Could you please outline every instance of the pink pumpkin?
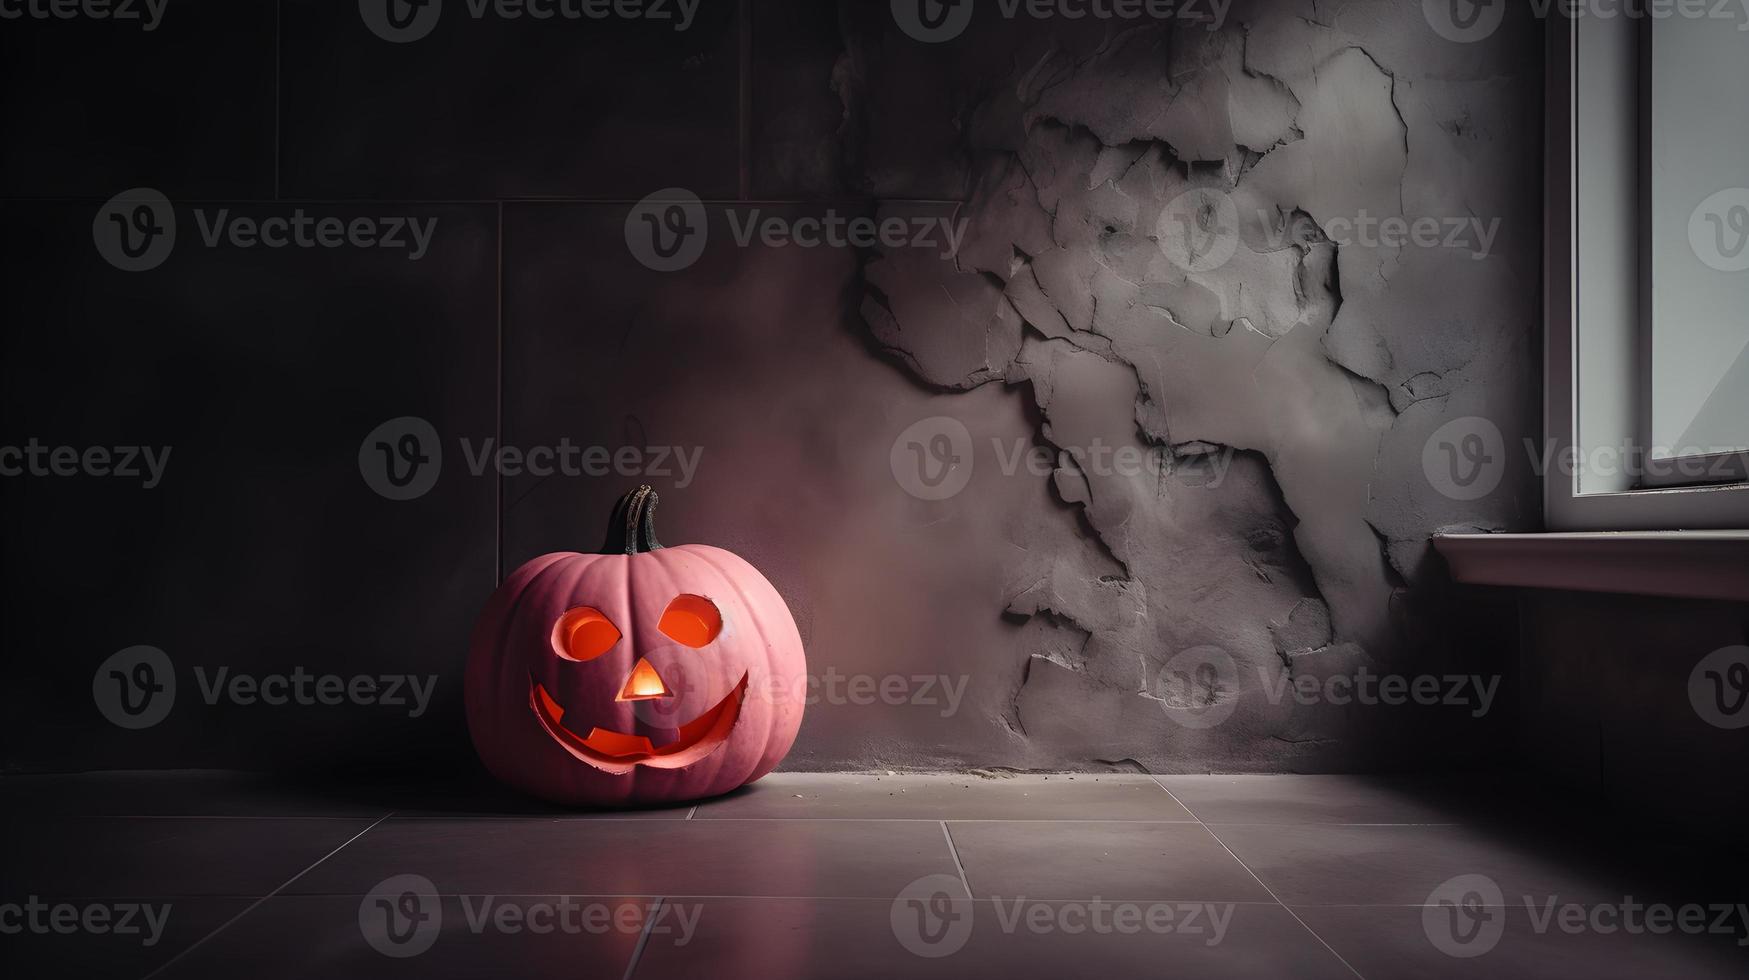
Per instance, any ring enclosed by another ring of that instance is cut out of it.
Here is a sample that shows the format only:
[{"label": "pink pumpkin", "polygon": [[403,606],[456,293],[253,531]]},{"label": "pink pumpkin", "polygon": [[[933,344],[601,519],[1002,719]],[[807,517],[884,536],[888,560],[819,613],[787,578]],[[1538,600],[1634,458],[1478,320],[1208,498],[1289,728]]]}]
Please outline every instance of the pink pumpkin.
[{"label": "pink pumpkin", "polygon": [[806,667],[800,635],[782,597],[756,569],[729,551],[703,545],[661,546],[655,538],[652,518],[658,495],[645,485],[620,500],[600,554],[552,553],[534,559],[512,573],[491,597],[474,632],[465,679],[466,713],[475,749],[495,777],[530,794],[567,805],[639,805],[678,802],[719,795],[762,777],[782,760],[794,742],[802,717]]}]

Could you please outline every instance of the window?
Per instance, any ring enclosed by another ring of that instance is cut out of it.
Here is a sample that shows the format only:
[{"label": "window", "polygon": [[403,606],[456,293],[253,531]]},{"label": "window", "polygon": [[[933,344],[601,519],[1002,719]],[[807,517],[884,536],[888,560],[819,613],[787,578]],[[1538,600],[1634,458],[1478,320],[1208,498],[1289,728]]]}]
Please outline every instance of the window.
[{"label": "window", "polygon": [[1749,33],[1710,15],[1654,17],[1553,17],[1550,30],[1547,269],[1547,432],[1558,464],[1544,474],[1547,524],[1553,530],[1749,527],[1749,245]]}]

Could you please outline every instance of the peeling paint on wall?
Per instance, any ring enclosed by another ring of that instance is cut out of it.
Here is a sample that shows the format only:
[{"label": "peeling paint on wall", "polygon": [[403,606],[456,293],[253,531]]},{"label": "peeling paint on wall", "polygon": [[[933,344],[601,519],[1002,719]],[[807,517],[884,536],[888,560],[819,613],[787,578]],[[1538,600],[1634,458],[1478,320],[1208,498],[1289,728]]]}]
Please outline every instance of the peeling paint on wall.
[{"label": "peeling paint on wall", "polygon": [[[1427,434],[1449,419],[1482,414],[1509,427],[1508,444],[1528,435],[1537,317],[1537,73],[1522,60],[1530,25],[1485,45],[1458,45],[1436,36],[1413,3],[1243,4],[1218,32],[1159,23],[1043,42],[1007,27],[1013,71],[974,83],[948,82],[953,119],[967,193],[965,242],[951,258],[892,248],[865,263],[862,317],[872,337],[921,383],[948,391],[1007,384],[1026,391],[1039,416],[1038,439],[1060,452],[1050,487],[1067,508],[1040,520],[1076,521],[1094,548],[1064,554],[1012,583],[1004,613],[1016,621],[1025,661],[1006,723],[1035,762],[1129,758],[1155,770],[1341,764],[1372,722],[1353,711],[1281,703],[1265,690],[1280,681],[1369,670],[1420,673],[1453,656],[1428,651],[1426,537],[1443,526],[1518,528],[1531,518],[1529,485],[1468,504],[1443,498],[1420,473]],[[870,23],[846,12],[845,101],[849,128],[873,147],[904,138],[882,106],[911,63],[858,33]],[[1083,465],[1091,445],[1154,455],[1167,464],[1136,474]],[[935,184],[953,163],[936,160],[908,184],[896,165],[868,175],[875,193]],[[1220,725],[1186,725],[1160,706],[1187,697],[1234,713]],[[1180,672],[1183,651],[1219,650],[1220,670]],[[1187,478],[1197,459],[1225,461],[1220,480]],[[929,208],[888,193],[887,215]]]}]

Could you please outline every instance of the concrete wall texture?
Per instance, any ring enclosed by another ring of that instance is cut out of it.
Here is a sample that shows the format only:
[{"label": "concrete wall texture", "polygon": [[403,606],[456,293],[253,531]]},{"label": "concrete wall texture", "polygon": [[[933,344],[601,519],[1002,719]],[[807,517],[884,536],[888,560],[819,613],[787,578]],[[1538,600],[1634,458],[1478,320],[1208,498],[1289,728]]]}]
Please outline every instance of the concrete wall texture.
[{"label": "concrete wall texture", "polygon": [[[1481,756],[1510,687],[1511,616],[1457,615],[1426,538],[1441,527],[1525,529],[1538,519],[1527,440],[1536,438],[1541,224],[1541,29],[1524,10],[1470,40],[1428,5],[1387,0],[1240,0],[1163,18],[1065,17],[1061,5],[974,4],[751,2],[701,19],[679,44],[637,30],[580,62],[559,28],[443,21],[419,44],[385,45],[340,14],[294,4],[282,28],[288,74],[309,82],[257,94],[283,101],[274,179],[156,180],[181,200],[339,200],[330,210],[439,216],[430,258],[415,264],[341,254],[318,262],[184,246],[147,287],[86,260],[91,207],[146,178],[131,171],[70,178],[11,209],[9,261],[30,272],[9,313],[38,317],[90,277],[109,276],[89,320],[107,303],[164,321],[162,380],[127,403],[82,387],[51,397],[42,371],[9,371],[12,429],[72,441],[120,438],[102,419],[123,413],[189,461],[147,499],[12,484],[6,572],[13,593],[56,592],[69,539],[107,555],[111,614],[80,621],[76,597],[45,598],[9,613],[8,646],[61,653],[17,668],[4,764],[11,768],[312,764],[413,758],[467,766],[457,687],[471,619],[502,572],[546,551],[592,548],[616,496],[642,481],[660,489],[662,540],[723,545],[765,570],[796,612],[818,687],[788,768],[1319,770],[1386,768]],[[432,706],[415,719],[370,705],[278,709],[202,700],[193,670],[409,673],[435,677]],[[163,647],[183,684],[173,716],[148,732],[118,731],[90,707],[92,669],[136,642]],[[435,490],[414,502],[386,500],[359,477],[358,440],[400,415],[428,420],[446,454]],[[481,446],[640,449],[625,471],[595,477],[479,463]],[[271,391],[249,440],[191,400],[200,372],[299,363],[218,385],[237,404]],[[8,360],[75,364],[72,342],[12,340]],[[245,451],[257,437],[283,447],[290,483]],[[1459,474],[1479,451],[1506,460],[1484,487]],[[672,257],[650,251],[673,227],[705,228]],[[89,408],[72,431],[54,408],[78,397]],[[415,82],[492,71],[492,86]],[[212,566],[238,547],[256,556],[241,572]],[[51,178],[15,164],[6,179],[25,187]],[[454,126],[431,124],[435,90]]]}]

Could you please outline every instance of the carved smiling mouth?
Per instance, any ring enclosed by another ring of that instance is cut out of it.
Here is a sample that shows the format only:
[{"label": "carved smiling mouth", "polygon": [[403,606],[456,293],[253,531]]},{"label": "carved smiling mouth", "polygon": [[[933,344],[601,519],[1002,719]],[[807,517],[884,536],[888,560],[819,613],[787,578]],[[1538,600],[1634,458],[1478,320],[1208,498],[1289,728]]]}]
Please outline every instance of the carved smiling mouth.
[{"label": "carved smiling mouth", "polygon": [[565,709],[535,680],[531,679],[530,705],[540,723],[550,737],[579,760],[609,772],[623,773],[638,765],[660,768],[681,768],[699,761],[719,747],[736,724],[748,681],[746,673],[723,699],[702,714],[677,728],[678,737],[669,744],[658,747],[647,737],[593,726],[587,737],[578,735],[563,724]]}]

